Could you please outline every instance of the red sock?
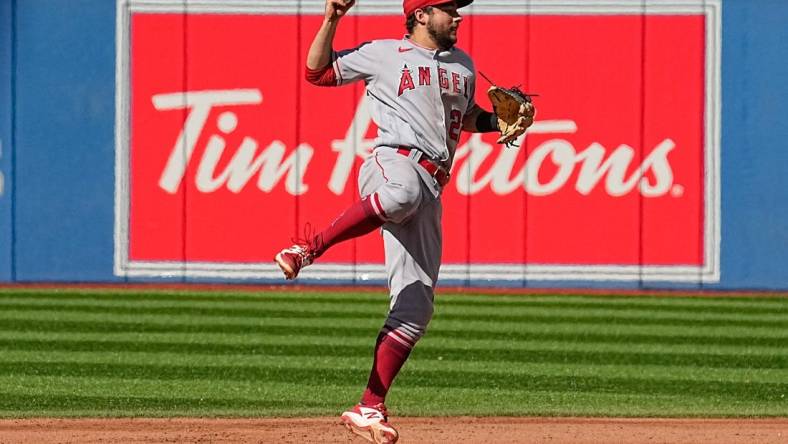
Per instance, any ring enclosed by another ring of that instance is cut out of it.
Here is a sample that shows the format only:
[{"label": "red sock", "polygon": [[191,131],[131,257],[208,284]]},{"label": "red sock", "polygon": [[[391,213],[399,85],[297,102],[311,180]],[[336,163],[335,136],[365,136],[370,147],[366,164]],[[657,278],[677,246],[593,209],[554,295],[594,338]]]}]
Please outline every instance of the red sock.
[{"label": "red sock", "polygon": [[321,256],[328,248],[337,243],[357,237],[366,234],[383,225],[385,216],[380,206],[376,193],[362,199],[351,206],[335,220],[328,228],[314,236],[311,243],[312,250],[316,258]]},{"label": "red sock", "polygon": [[380,332],[376,344],[372,368],[369,378],[367,387],[360,402],[364,405],[372,406],[384,402],[387,393],[394,379],[409,356],[411,349],[384,332]]}]

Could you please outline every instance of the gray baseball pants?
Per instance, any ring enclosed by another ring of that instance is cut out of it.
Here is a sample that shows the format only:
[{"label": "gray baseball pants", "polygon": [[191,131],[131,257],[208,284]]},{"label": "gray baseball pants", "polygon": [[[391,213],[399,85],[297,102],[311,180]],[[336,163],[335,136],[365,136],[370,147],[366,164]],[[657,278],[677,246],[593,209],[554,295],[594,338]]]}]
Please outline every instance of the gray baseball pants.
[{"label": "gray baseball pants", "polygon": [[434,289],[437,281],[440,266],[442,243],[440,187],[430,175],[412,159],[397,153],[396,148],[378,147],[363,164],[359,173],[359,189],[362,197],[372,196],[383,211],[385,222],[382,228],[385,253],[385,262],[391,299],[389,314],[385,324],[388,329],[394,330],[412,340],[411,346],[423,335],[433,315]]}]

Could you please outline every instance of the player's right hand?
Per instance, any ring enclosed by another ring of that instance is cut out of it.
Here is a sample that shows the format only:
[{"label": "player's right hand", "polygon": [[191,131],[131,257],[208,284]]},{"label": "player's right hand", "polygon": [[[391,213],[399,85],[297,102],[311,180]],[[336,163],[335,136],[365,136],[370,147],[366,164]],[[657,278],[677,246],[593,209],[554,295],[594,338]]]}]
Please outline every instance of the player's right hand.
[{"label": "player's right hand", "polygon": [[338,19],[347,14],[348,10],[355,4],[355,0],[326,0],[326,8],[325,15],[327,19],[334,20]]}]

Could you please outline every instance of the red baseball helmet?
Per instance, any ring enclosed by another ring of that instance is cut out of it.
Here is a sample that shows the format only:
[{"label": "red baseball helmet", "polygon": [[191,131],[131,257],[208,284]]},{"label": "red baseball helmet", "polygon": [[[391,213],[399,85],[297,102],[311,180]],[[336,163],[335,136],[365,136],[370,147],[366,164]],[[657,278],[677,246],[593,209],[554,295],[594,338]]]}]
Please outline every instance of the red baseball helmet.
[{"label": "red baseball helmet", "polygon": [[406,17],[413,13],[416,9],[420,9],[424,8],[428,6],[433,6],[455,2],[458,9],[466,6],[472,3],[474,0],[403,0],[403,12]]}]

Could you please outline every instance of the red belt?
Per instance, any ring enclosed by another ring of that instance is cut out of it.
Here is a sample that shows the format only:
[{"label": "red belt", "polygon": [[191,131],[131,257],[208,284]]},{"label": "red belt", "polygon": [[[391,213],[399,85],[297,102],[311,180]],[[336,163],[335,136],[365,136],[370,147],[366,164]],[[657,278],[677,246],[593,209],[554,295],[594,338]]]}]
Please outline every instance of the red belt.
[{"label": "red belt", "polygon": [[[417,163],[423,168],[443,187],[450,181],[450,173],[444,168],[434,163],[426,157],[419,159]],[[398,153],[409,158],[412,148],[406,147],[401,147],[397,149],[397,153]]]}]

